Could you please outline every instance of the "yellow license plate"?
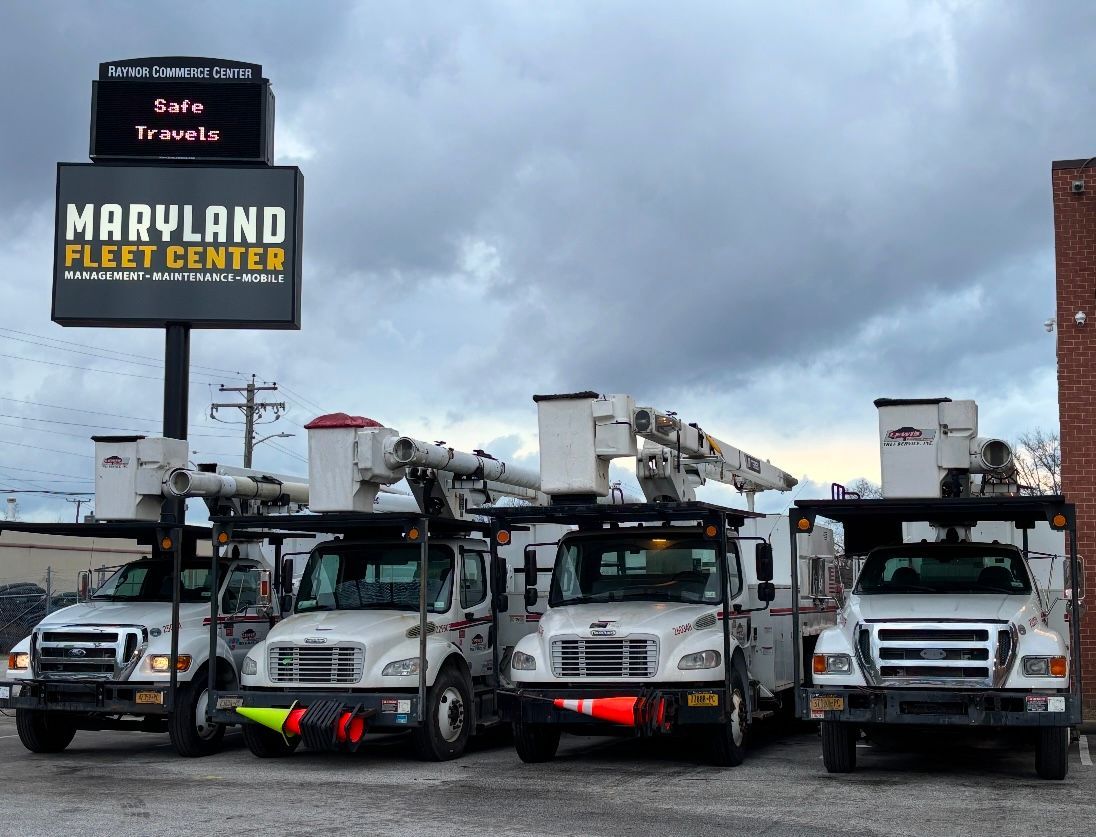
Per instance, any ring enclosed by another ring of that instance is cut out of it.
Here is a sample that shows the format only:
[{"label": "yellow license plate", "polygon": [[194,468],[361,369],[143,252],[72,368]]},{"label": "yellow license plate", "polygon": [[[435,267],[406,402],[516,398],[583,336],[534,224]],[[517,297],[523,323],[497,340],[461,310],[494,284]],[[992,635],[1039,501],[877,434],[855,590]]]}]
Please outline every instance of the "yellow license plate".
[{"label": "yellow license plate", "polygon": [[687,696],[687,705],[690,707],[715,707],[719,705],[719,696],[715,693],[692,693]]},{"label": "yellow license plate", "polygon": [[156,691],[138,691],[136,694],[136,704],[163,704],[163,693]]},{"label": "yellow license plate", "polygon": [[812,712],[821,711],[840,711],[844,709],[844,696],[834,696],[824,695],[822,696],[812,696],[810,700],[810,708]]}]

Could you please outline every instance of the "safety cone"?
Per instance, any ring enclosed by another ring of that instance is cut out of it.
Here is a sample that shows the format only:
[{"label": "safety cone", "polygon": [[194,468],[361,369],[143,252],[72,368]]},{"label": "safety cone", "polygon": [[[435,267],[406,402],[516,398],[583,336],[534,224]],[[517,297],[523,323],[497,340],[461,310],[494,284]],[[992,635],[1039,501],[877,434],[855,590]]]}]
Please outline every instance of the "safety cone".
[{"label": "safety cone", "polygon": [[574,699],[554,699],[553,703],[555,707],[572,711],[606,721],[627,726],[635,726],[635,710],[638,697],[610,697],[608,698]]},{"label": "safety cone", "polygon": [[[301,720],[308,711],[307,707],[294,707],[287,709],[252,707],[236,707],[236,712],[283,735],[301,736]],[[363,718],[344,711],[335,722],[336,741],[357,744],[365,734],[365,722]]]}]

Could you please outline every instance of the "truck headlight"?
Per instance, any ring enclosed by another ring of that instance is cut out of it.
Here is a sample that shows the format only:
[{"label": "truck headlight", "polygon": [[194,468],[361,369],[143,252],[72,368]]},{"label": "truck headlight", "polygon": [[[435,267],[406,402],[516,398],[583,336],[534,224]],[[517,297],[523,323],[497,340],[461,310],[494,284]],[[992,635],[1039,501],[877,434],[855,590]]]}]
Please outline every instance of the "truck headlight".
[{"label": "truck headlight", "polygon": [[526,653],[518,651],[514,651],[511,660],[511,668],[515,670],[528,671],[536,670],[536,661],[535,657]]},{"label": "truck headlight", "polygon": [[1037,677],[1065,677],[1068,672],[1068,666],[1066,658],[1062,656],[1045,657],[1041,656],[1025,656],[1022,660],[1023,671],[1026,676]]},{"label": "truck headlight", "polygon": [[28,652],[11,652],[8,657],[8,670],[28,670],[30,662],[30,656]]},{"label": "truck headlight", "polygon": [[390,662],[382,669],[382,676],[404,676],[417,675],[419,672],[419,657],[412,657]]},{"label": "truck headlight", "polygon": [[812,660],[812,671],[816,674],[843,674],[851,672],[852,668],[851,657],[847,654],[814,654]]},{"label": "truck headlight", "polygon": [[241,671],[243,675],[257,675],[257,661],[248,655],[243,662]]},{"label": "truck headlight", "polygon": [[[151,670],[155,672],[168,672],[170,669],[170,664],[171,656],[166,654],[152,655],[149,658]],[[179,654],[177,658],[176,670],[182,672],[188,671],[191,665],[191,655]]]},{"label": "truck headlight", "polygon": [[721,661],[721,656],[719,652],[714,650],[707,650],[705,651],[689,654],[682,657],[678,664],[678,668],[682,670],[691,670],[710,669],[718,666]]}]

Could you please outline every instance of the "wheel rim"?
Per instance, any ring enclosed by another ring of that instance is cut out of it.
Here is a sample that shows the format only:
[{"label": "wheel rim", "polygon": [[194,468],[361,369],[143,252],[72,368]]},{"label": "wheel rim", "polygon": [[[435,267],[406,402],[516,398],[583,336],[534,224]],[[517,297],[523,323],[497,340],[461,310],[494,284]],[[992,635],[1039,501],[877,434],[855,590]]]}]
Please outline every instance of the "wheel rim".
[{"label": "wheel rim", "polygon": [[465,709],[464,702],[459,690],[451,686],[443,691],[439,701],[437,715],[438,728],[441,736],[447,743],[452,743],[459,738],[464,727],[465,717]]},{"label": "wheel rim", "polygon": [[735,690],[732,694],[732,708],[730,728],[733,742],[736,747],[742,747],[745,735],[744,702],[742,695],[739,691]]},{"label": "wheel rim", "polygon": [[196,703],[194,723],[198,737],[204,740],[208,740],[212,738],[218,730],[220,725],[208,722],[206,717],[206,713],[208,704],[208,689],[202,691]]}]

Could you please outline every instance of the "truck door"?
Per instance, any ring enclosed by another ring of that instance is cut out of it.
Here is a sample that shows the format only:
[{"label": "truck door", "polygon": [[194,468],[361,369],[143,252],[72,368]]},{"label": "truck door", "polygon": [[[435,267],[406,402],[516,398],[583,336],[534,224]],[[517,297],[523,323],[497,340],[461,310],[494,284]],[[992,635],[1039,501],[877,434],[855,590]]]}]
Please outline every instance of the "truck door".
[{"label": "truck door", "polygon": [[235,564],[230,569],[222,593],[220,608],[222,624],[221,633],[232,652],[235,663],[239,666],[249,650],[258,642],[265,639],[270,629],[270,617],[259,614],[256,604],[258,598],[259,566],[248,564]]},{"label": "truck door", "polygon": [[495,640],[494,634],[488,573],[489,559],[487,551],[462,550],[460,574],[459,595],[460,610],[463,617],[461,624],[463,635],[460,644],[465,653],[473,677],[485,676],[491,672],[493,661],[492,647]]}]

